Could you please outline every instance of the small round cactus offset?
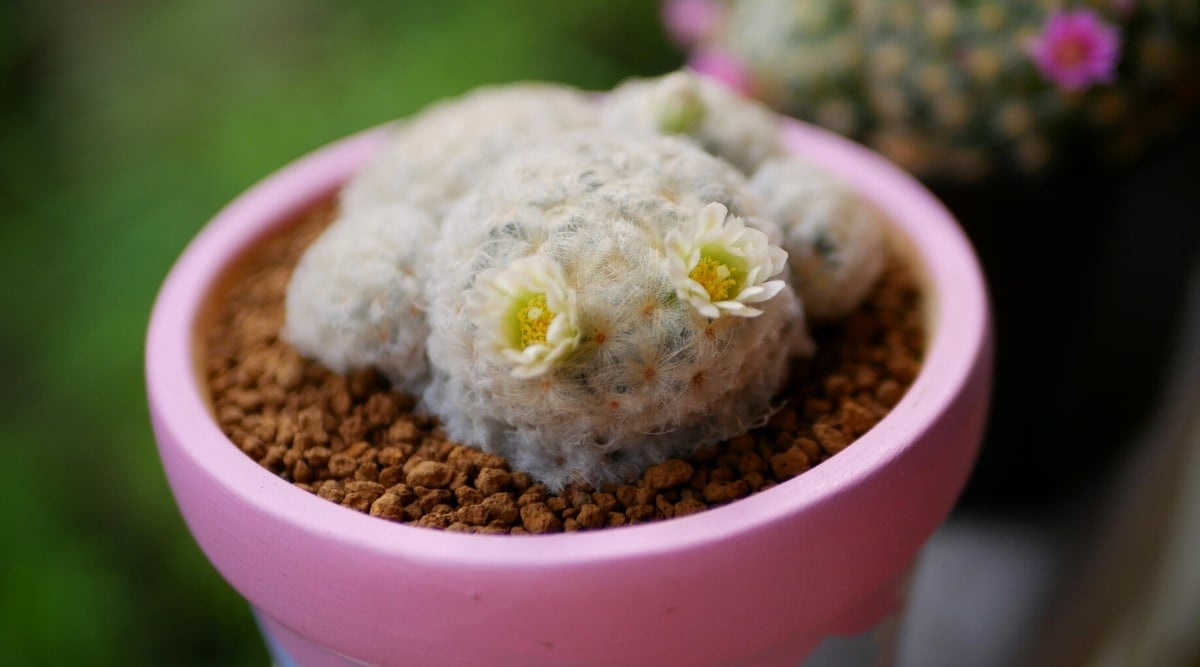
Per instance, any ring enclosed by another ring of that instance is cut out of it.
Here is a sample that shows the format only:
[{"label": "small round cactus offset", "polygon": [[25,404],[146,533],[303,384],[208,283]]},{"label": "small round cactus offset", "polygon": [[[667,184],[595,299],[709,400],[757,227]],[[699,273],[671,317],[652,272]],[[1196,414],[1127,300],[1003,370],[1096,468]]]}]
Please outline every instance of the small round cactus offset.
[{"label": "small round cactus offset", "polygon": [[864,298],[884,268],[885,240],[877,212],[865,203],[846,185],[823,169],[797,158],[767,162],[755,174],[750,183],[750,188],[764,198],[767,217],[779,222],[785,234],[785,244],[791,251],[789,262],[808,315],[815,320],[832,320],[849,314]]},{"label": "small round cactus offset", "polygon": [[725,159],[746,174],[752,174],[765,160],[786,154],[779,142],[779,117],[765,107],[714,81],[688,72],[677,72],[661,78],[631,79],[618,86],[605,100],[600,113],[600,122],[607,127],[654,134],[672,134],[687,137],[709,152]]},{"label": "small round cactus offset", "polygon": [[[599,484],[630,479],[654,464],[744,432],[769,418],[793,356],[812,353],[804,311],[810,297],[818,318],[838,317],[856,305],[879,274],[885,252],[881,223],[851,190],[814,166],[786,156],[775,121],[764,108],[685,72],[629,83],[607,96],[578,96],[587,105],[558,127],[484,123],[472,133],[487,149],[446,136],[448,158],[472,167],[432,199],[430,181],[403,188],[404,181],[444,178],[444,173],[414,170],[404,148],[414,138],[402,129],[347,189],[354,201],[304,255],[289,285],[287,335],[298,349],[337,370],[376,366],[397,386],[420,397],[422,406],[441,420],[451,438],[499,455],[556,491],[569,484]],[[421,115],[423,125],[446,128],[479,100],[478,94],[439,105]],[[488,92],[494,100],[534,96],[515,104],[530,109],[548,89],[524,84]],[[734,136],[754,137],[754,147],[730,139]]]},{"label": "small round cactus offset", "polygon": [[424,352],[428,329],[423,315],[424,289],[419,273],[424,251],[436,238],[436,230],[428,213],[405,204],[381,204],[345,212],[311,245],[295,269],[286,294],[287,323],[283,335],[299,353],[320,359],[329,369],[342,373],[358,368],[375,367],[390,378],[403,391],[420,392],[429,376]]},{"label": "small round cactus offset", "polygon": [[1054,163],[1062,147],[1084,142],[1103,157],[1118,159],[1136,155],[1152,140],[1193,117],[1197,106],[1195,82],[1200,75],[1200,13],[1194,0],[973,1],[957,0],[805,0],[664,0],[664,26],[690,54],[691,66],[759,97],[778,110],[863,140],[923,177],[974,182],[1000,170],[1035,173]]},{"label": "small round cactus offset", "polygon": [[440,216],[451,203],[471,188],[482,172],[515,149],[543,134],[591,126],[597,123],[597,111],[581,91],[549,82],[480,87],[459,99],[436,104],[413,117],[396,125],[393,139],[347,186],[341,196],[342,206],[348,210],[375,206],[383,202],[404,202],[429,211],[431,215]]}]

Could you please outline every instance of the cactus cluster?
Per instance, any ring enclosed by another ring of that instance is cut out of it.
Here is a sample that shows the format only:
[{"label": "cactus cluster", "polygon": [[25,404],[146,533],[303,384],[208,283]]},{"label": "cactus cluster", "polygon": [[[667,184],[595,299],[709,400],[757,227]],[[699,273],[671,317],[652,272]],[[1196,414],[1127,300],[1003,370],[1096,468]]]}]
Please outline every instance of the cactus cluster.
[{"label": "cactus cluster", "polygon": [[1187,119],[1199,100],[1194,83],[1200,78],[1200,5],[1192,0],[1084,0],[1022,0],[1015,2],[948,0],[805,0],[667,0],[664,13],[667,28],[692,54],[692,66],[733,83],[777,109],[866,142],[922,177],[975,182],[999,171],[1035,174],[1054,162],[1063,145],[1086,140],[1103,157],[1122,158],[1138,154],[1150,141]]},{"label": "cactus cluster", "polygon": [[692,73],[676,72],[664,77],[630,81],[601,96],[547,84],[521,84],[483,89],[433,107],[395,127],[385,147],[343,188],[338,217],[303,255],[288,286],[285,337],[298,350],[337,371],[374,366],[441,420],[451,438],[502,456],[554,490],[572,483],[596,484],[630,479],[651,465],[741,433],[769,418],[792,356],[812,353],[806,318],[836,318],[855,306],[883,269],[883,228],[872,208],[839,180],[783,150],[777,117],[762,106]]}]

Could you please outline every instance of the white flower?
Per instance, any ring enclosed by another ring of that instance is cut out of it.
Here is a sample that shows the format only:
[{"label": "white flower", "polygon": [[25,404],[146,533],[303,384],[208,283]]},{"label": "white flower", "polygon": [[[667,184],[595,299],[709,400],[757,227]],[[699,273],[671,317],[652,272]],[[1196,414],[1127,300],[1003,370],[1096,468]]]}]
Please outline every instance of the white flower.
[{"label": "white flower", "polygon": [[489,269],[479,275],[471,292],[466,295],[466,313],[478,331],[477,350],[491,361],[501,365],[512,365],[512,376],[528,378],[542,375],[577,345],[581,337],[578,324],[578,309],[575,291],[570,288],[559,265],[545,256],[535,255],[515,260],[506,267]]},{"label": "white flower", "polygon": [[679,298],[687,301],[704,316],[714,320],[724,314],[746,317],[757,317],[762,311],[745,304],[765,302],[775,296],[785,285],[784,280],[766,280],[782,272],[786,264],[788,254],[778,247],[771,245],[763,232],[746,226],[740,217],[728,216],[725,205],[713,202],[703,208],[690,229],[682,231],[678,228],[671,230],[665,238],[669,273]]}]

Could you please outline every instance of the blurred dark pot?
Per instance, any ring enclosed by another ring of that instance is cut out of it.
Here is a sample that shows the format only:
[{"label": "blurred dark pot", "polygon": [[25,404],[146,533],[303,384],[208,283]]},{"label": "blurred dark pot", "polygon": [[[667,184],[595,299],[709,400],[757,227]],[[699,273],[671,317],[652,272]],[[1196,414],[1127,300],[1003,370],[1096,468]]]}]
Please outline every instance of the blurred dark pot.
[{"label": "blurred dark pot", "polygon": [[995,181],[973,186],[933,185],[933,189],[962,223],[977,249],[992,291],[998,340],[995,393],[992,417],[979,464],[963,498],[967,508],[1013,508],[1051,503],[1092,479],[1129,451],[1133,436],[1157,405],[1181,309],[1181,287],[1200,264],[1200,123],[1195,123],[1175,142],[1120,172],[1084,158],[1039,181]]}]

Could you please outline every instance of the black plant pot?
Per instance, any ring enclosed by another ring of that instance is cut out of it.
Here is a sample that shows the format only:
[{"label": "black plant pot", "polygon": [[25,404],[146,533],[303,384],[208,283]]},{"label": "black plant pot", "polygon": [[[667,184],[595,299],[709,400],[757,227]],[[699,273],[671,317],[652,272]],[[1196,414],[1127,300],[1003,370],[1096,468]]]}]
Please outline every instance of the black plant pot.
[{"label": "black plant pot", "polygon": [[998,343],[993,411],[980,462],[962,501],[966,508],[1015,508],[1049,504],[1101,473],[1130,449],[1132,438],[1157,404],[1181,308],[1182,288],[1190,274],[1200,267],[1200,122],[1193,122],[1173,143],[1119,172],[1084,158],[1039,181],[997,181],[977,186],[933,186],[975,242],[992,290]]}]

